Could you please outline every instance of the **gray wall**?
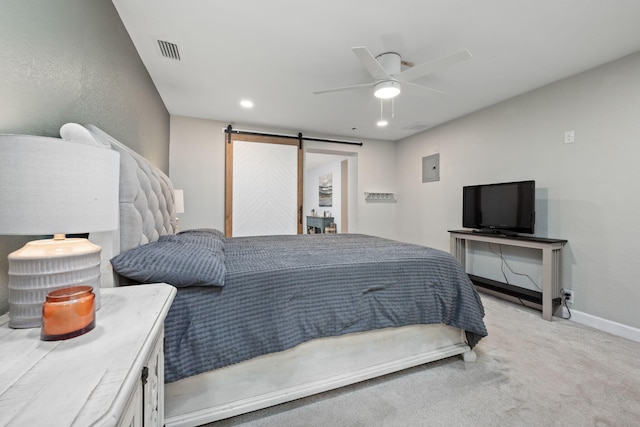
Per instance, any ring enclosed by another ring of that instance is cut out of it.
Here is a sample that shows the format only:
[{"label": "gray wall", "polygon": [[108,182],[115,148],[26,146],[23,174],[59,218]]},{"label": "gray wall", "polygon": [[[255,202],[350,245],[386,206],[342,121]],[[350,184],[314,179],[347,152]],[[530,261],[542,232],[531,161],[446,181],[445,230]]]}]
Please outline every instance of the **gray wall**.
[{"label": "gray wall", "polygon": [[[637,164],[640,157],[640,52],[484,109],[402,141],[398,144],[397,159],[398,210],[397,233],[399,239],[449,250],[448,230],[461,228],[462,185],[536,179],[536,235],[568,239],[564,252],[563,286],[575,291],[574,311],[640,329],[638,310],[640,295],[637,251],[633,249],[640,236],[637,224],[640,212],[639,188],[640,170]],[[478,256],[469,262],[476,274],[502,281],[499,258],[487,246],[475,248]],[[516,271],[529,274],[540,285],[539,265],[526,252],[509,252],[505,254]],[[421,184],[421,157],[440,152],[441,181]],[[512,282],[527,287],[531,285],[528,278],[509,275]],[[575,143],[564,144],[564,131],[575,130]]]},{"label": "gray wall", "polygon": [[[93,123],[143,155],[167,173],[169,168],[169,115],[112,3],[106,0],[0,0],[0,120],[0,133],[18,133],[59,137],[60,126],[68,122]],[[7,255],[33,238],[0,236],[0,313],[6,313],[8,288]]]}]

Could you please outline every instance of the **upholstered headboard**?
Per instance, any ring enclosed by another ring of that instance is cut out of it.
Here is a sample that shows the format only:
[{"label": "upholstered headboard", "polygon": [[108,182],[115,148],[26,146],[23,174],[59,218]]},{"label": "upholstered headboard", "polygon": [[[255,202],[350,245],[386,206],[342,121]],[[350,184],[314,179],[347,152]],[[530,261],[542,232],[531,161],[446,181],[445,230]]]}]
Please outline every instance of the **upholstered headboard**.
[{"label": "upholstered headboard", "polygon": [[119,231],[89,237],[102,247],[102,286],[112,286],[113,281],[109,260],[115,255],[138,246],[158,240],[159,236],[175,233],[177,228],[173,185],[167,175],[159,169],[150,164],[146,159],[94,125],[80,125],[73,122],[63,125],[60,131],[62,139],[108,146],[120,153],[119,214]]}]

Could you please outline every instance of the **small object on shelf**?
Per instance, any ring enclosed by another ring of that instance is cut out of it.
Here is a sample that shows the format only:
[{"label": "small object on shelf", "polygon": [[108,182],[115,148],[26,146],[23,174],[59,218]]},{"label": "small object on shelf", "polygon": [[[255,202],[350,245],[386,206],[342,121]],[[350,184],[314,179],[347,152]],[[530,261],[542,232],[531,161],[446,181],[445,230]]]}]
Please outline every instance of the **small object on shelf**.
[{"label": "small object on shelf", "polygon": [[365,192],[365,201],[370,202],[382,202],[395,203],[396,201],[395,197],[395,193],[385,192],[386,193],[378,192]]},{"label": "small object on shelf", "polygon": [[69,339],[83,334],[92,330],[95,326],[95,307],[94,305],[95,295],[91,286],[74,286],[49,292],[46,296],[46,300],[43,304],[42,313],[42,324],[41,339],[44,341],[52,341]]}]

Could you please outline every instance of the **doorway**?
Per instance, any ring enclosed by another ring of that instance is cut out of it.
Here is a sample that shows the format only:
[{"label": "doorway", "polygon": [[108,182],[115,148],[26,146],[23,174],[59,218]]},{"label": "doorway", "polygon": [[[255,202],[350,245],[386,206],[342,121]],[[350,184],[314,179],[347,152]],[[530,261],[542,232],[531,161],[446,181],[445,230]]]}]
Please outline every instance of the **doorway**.
[{"label": "doorway", "polygon": [[[327,216],[332,217],[335,224],[337,233],[357,232],[357,153],[313,148],[308,148],[305,153],[304,182],[304,231],[308,231],[307,218],[314,215],[323,217]],[[322,187],[329,178],[331,182],[331,198],[323,193]]]}]

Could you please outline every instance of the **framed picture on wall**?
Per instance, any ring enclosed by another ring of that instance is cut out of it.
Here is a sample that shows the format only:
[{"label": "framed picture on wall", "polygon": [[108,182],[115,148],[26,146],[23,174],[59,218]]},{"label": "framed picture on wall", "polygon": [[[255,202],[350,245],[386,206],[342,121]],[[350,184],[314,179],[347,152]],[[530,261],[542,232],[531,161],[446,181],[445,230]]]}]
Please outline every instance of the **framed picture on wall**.
[{"label": "framed picture on wall", "polygon": [[332,207],[332,174],[330,173],[325,175],[321,175],[319,178],[319,207]]}]

